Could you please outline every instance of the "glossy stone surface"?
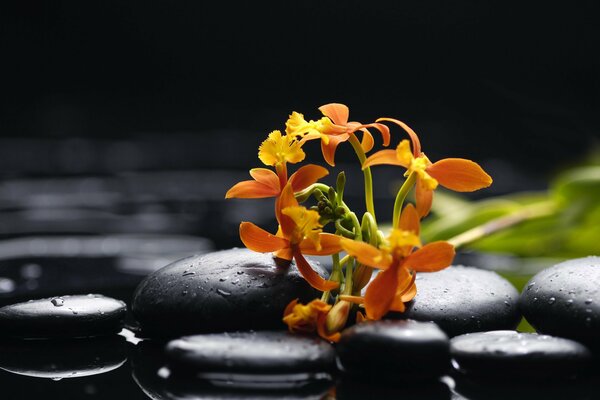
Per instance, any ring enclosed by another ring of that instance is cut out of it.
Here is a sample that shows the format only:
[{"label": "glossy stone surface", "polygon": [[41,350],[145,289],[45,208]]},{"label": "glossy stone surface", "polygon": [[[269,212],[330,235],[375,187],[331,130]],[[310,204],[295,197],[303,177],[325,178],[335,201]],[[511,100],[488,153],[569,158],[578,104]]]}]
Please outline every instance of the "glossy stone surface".
[{"label": "glossy stone surface", "polygon": [[[253,252],[249,250],[236,248],[182,259],[171,264],[148,276],[137,288],[133,299],[132,310],[141,327],[144,335],[170,337],[176,337],[189,334],[245,330],[285,329],[286,325],[281,320],[285,308],[290,301],[297,298],[307,302],[319,296],[319,292],[311,288],[299,273],[295,265],[277,264],[272,255]],[[313,267],[324,276],[325,272],[314,262]]]},{"label": "glossy stone surface", "polygon": [[96,294],[64,296],[29,301],[5,306],[0,309],[0,335],[23,338],[56,338],[85,337],[112,334],[120,331],[126,312],[126,304],[119,300]]},{"label": "glossy stone surface", "polygon": [[566,378],[575,376],[585,371],[591,360],[591,353],[586,347],[577,342],[567,339],[532,333],[521,333],[514,331],[492,331],[467,334],[454,337],[451,341],[451,354],[453,358],[453,364],[457,370],[469,376],[476,376],[489,377],[500,376],[516,378]]},{"label": "glossy stone surface", "polygon": [[494,272],[467,266],[452,266],[439,272],[425,273],[418,273],[416,278],[417,294],[413,300],[408,303],[404,313],[389,313],[387,318],[412,319],[422,321],[434,321],[449,337],[471,332],[516,328],[521,318],[517,305],[519,293],[512,284]]},{"label": "glossy stone surface", "polygon": [[398,380],[421,379],[431,379],[439,377],[450,369],[449,340],[445,333],[434,323],[409,320],[397,321],[383,320],[358,324],[344,330],[340,340],[336,347],[339,366],[344,373],[359,376],[388,376]]},{"label": "glossy stone surface", "polygon": [[335,352],[332,345],[316,336],[305,336],[282,331],[261,331],[257,332],[241,332],[197,335],[185,337],[171,341],[167,345],[165,351],[169,364],[173,369],[182,371],[231,372],[258,374],[286,374],[331,371],[335,366]]},{"label": "glossy stone surface", "polygon": [[600,257],[584,257],[563,262],[542,271],[533,276],[525,286],[520,297],[519,305],[523,314],[529,323],[541,333],[565,337],[580,341],[595,348],[600,347]]}]

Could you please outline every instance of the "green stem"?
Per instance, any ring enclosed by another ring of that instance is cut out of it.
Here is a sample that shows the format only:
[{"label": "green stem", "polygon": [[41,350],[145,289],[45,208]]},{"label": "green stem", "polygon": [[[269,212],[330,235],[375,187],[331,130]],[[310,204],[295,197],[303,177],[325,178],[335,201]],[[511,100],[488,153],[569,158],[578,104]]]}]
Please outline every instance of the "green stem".
[{"label": "green stem", "polygon": [[458,248],[473,242],[491,234],[510,227],[525,221],[551,215],[556,211],[556,204],[551,201],[544,201],[544,202],[528,205],[510,214],[502,216],[468,230],[447,240],[451,244]]},{"label": "green stem", "polygon": [[[378,240],[378,231],[377,224],[374,217],[370,213],[366,212],[363,216],[362,223],[361,227],[368,233],[369,240],[369,244],[377,246]],[[366,236],[364,231],[363,233],[363,237]]]},{"label": "green stem", "polygon": [[[332,255],[332,261],[333,263],[332,272],[329,278],[329,281],[341,282],[342,273],[341,268],[340,262],[339,253],[337,253]],[[325,302],[327,302],[329,298],[330,292],[331,291],[324,291],[321,300]]]},{"label": "green stem", "polygon": [[398,228],[399,220],[405,198],[416,182],[417,175],[415,172],[411,172],[407,179],[406,179],[401,187],[398,192],[395,200],[393,212],[393,227],[394,229]]},{"label": "green stem", "polygon": [[353,264],[355,263],[349,262],[346,265],[345,287],[344,288],[343,294],[347,295],[351,295],[352,294],[353,284]]},{"label": "green stem", "polygon": [[[364,178],[366,209],[369,213],[375,217],[375,212],[373,194],[373,183],[372,174],[370,168],[363,169]],[[366,159],[365,153],[357,137],[352,133],[350,136],[349,140],[359,160],[362,167]]]}]

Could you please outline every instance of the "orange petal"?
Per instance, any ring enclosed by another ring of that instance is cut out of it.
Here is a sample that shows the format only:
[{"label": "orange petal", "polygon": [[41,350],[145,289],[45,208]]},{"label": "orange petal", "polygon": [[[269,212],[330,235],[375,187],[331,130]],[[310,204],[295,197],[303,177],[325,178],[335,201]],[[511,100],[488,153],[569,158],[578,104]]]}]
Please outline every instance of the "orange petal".
[{"label": "orange petal", "polygon": [[341,134],[339,135],[333,135],[329,136],[329,142],[327,143],[321,140],[321,147],[323,156],[326,162],[331,166],[335,166],[334,158],[336,149],[339,144],[348,140],[350,135],[346,134]]},{"label": "orange petal", "polygon": [[417,134],[407,125],[403,122],[396,119],[390,118],[379,118],[376,122],[383,121],[387,121],[392,122],[398,125],[405,130],[408,134],[412,142],[413,152],[414,157],[418,157],[421,153],[421,146],[420,141]]},{"label": "orange petal", "polygon": [[279,194],[279,189],[273,189],[272,187],[253,180],[249,180],[247,181],[243,181],[238,183],[228,190],[225,197],[226,199],[233,198],[263,198],[274,197]]},{"label": "orange petal", "polygon": [[438,271],[447,267],[451,264],[454,258],[455,254],[454,246],[444,241],[439,241],[437,242],[429,243],[407,257],[404,261],[403,265],[408,268],[421,272],[433,272]]},{"label": "orange petal", "polygon": [[289,182],[291,185],[294,192],[300,191],[306,188],[325,176],[330,172],[327,169],[317,165],[310,164],[301,167],[289,178]]},{"label": "orange petal", "polygon": [[340,236],[327,233],[321,233],[319,235],[320,245],[321,247],[319,251],[315,246],[313,241],[309,239],[304,239],[300,244],[300,249],[301,253],[308,255],[330,255],[338,253],[343,250],[340,243],[341,238]]},{"label": "orange petal", "polygon": [[388,126],[380,123],[374,123],[370,124],[364,125],[365,128],[376,128],[381,133],[383,141],[383,145],[386,147],[389,146],[390,142],[390,131]]},{"label": "orange petal", "polygon": [[275,257],[286,260],[291,261],[293,257],[292,249],[288,247],[287,247],[280,250],[275,251],[273,254]]},{"label": "orange petal", "polygon": [[433,199],[433,191],[426,187],[426,186],[421,180],[417,178],[415,195],[416,199],[416,206],[418,215],[422,218],[428,215],[432,205]]},{"label": "orange petal", "polygon": [[398,267],[395,265],[386,270],[379,272],[375,278],[371,282],[367,288],[365,294],[365,310],[369,319],[378,320],[382,318],[389,310],[395,296],[398,283]]},{"label": "orange petal", "polygon": [[365,153],[369,152],[374,146],[374,141],[373,137],[366,127],[360,130],[363,132],[363,136],[361,142],[361,147]]},{"label": "orange petal", "polygon": [[398,282],[398,287],[395,296],[394,300],[390,306],[390,310],[401,312],[405,311],[405,302],[412,300],[416,294],[416,287],[415,283],[416,273],[410,274],[406,268],[401,268],[399,275]]},{"label": "orange petal", "polygon": [[248,222],[242,222],[239,229],[240,237],[245,246],[249,249],[258,252],[271,252],[289,247],[289,243],[286,239],[273,235],[252,223]]},{"label": "orange petal", "polygon": [[296,264],[299,271],[305,280],[314,288],[320,291],[327,291],[335,289],[339,286],[339,283],[331,281],[326,280],[323,278],[316,272],[312,268],[300,252],[299,250],[294,252],[294,259],[296,260]]},{"label": "orange petal", "polygon": [[292,187],[290,183],[285,185],[285,186],[276,202],[276,217],[279,223],[282,235],[286,238],[290,238],[292,234],[295,227],[294,221],[288,216],[281,213],[281,210],[288,207],[296,207],[299,205],[294,195]]},{"label": "orange petal", "polygon": [[279,178],[276,173],[269,169],[263,168],[254,168],[249,171],[253,179],[261,183],[271,187],[278,192],[281,191]]},{"label": "orange petal", "polygon": [[349,115],[349,109],[346,105],[338,103],[329,103],[318,108],[323,114],[331,119],[335,124],[340,125],[346,125],[348,121]]},{"label": "orange petal", "polygon": [[408,231],[412,232],[418,236],[420,232],[420,219],[418,214],[414,206],[410,202],[404,209],[401,214],[399,223],[399,227],[401,230]]},{"label": "orange petal", "polygon": [[395,165],[399,166],[408,167],[398,160],[396,153],[396,150],[382,150],[375,153],[368,157],[363,164],[362,169],[376,165]]},{"label": "orange petal", "polygon": [[470,160],[457,158],[448,158],[436,162],[428,167],[426,171],[433,177],[443,186],[449,189],[460,192],[469,192],[490,186],[493,180],[478,164]]},{"label": "orange petal", "polygon": [[327,313],[323,313],[318,316],[317,323],[317,332],[321,338],[328,340],[332,342],[337,342],[341,339],[341,335],[338,331],[332,334],[327,333],[326,325]]},{"label": "orange petal", "polygon": [[296,299],[292,300],[286,307],[284,311],[284,317],[292,313],[294,306],[298,304],[299,300],[297,297]]},{"label": "orange petal", "polygon": [[[414,280],[411,284],[404,292],[401,296],[401,300],[402,302],[406,302],[410,301],[416,296],[417,292],[416,282],[415,284]],[[416,276],[416,272],[415,275],[413,276]]]},{"label": "orange petal", "polygon": [[350,255],[356,258],[361,263],[368,266],[386,270],[390,265],[392,260],[390,256],[382,252],[375,247],[369,244],[345,238],[341,238],[340,241],[342,248]]}]

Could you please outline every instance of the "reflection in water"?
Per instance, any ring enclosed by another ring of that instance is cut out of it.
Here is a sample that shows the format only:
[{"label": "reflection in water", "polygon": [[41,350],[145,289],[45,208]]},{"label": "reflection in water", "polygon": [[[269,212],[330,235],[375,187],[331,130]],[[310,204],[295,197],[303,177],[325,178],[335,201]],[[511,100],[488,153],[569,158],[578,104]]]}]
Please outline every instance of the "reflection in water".
[{"label": "reflection in water", "polygon": [[449,386],[444,382],[440,380],[423,381],[403,380],[401,376],[398,376],[395,382],[389,380],[383,381],[373,379],[365,380],[359,380],[357,377],[347,378],[342,377],[336,387],[336,400],[390,399],[415,400],[450,400],[451,394]]},{"label": "reflection in water", "polygon": [[61,340],[7,340],[0,342],[0,368],[11,373],[33,377],[59,380],[65,378],[74,378],[101,374],[117,369],[126,362],[126,342],[123,337],[115,335],[110,337],[83,339]]},{"label": "reflection in water", "polygon": [[318,400],[323,399],[333,386],[332,380],[327,376],[290,375],[284,376],[262,375],[255,376],[244,374],[205,373],[193,376],[185,376],[181,374],[172,374],[165,368],[164,343],[147,341],[136,344],[130,356],[133,378],[144,393],[153,400],[186,400],[207,398],[214,399],[277,399]]}]

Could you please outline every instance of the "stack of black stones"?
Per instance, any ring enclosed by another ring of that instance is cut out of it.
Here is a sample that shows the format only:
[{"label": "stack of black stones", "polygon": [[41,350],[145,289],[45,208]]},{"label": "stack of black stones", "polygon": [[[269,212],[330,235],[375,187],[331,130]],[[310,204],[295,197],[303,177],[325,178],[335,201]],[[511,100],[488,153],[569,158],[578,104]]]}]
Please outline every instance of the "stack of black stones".
[{"label": "stack of black stones", "polygon": [[[281,319],[284,307],[294,298],[307,302],[318,295],[301,277],[294,265],[280,265],[272,256],[236,248],[182,258],[148,275],[137,286],[128,310],[125,302],[99,294],[64,295],[6,305],[0,309],[0,330],[5,337],[0,368],[16,374],[58,379],[98,374],[117,369],[130,358],[135,384],[152,399],[225,398],[322,398],[357,399],[369,396],[408,398],[555,398],[588,398],[594,392],[600,329],[600,257],[573,259],[544,270],[532,278],[521,294],[506,280],[493,272],[469,266],[452,266],[440,272],[418,274],[418,294],[403,314],[388,315],[385,320],[354,325],[346,329],[337,345],[316,337],[287,333]],[[520,333],[515,330],[523,316],[539,333]],[[318,262],[312,261],[314,268],[325,274]],[[64,354],[77,353],[76,363]]]}]

